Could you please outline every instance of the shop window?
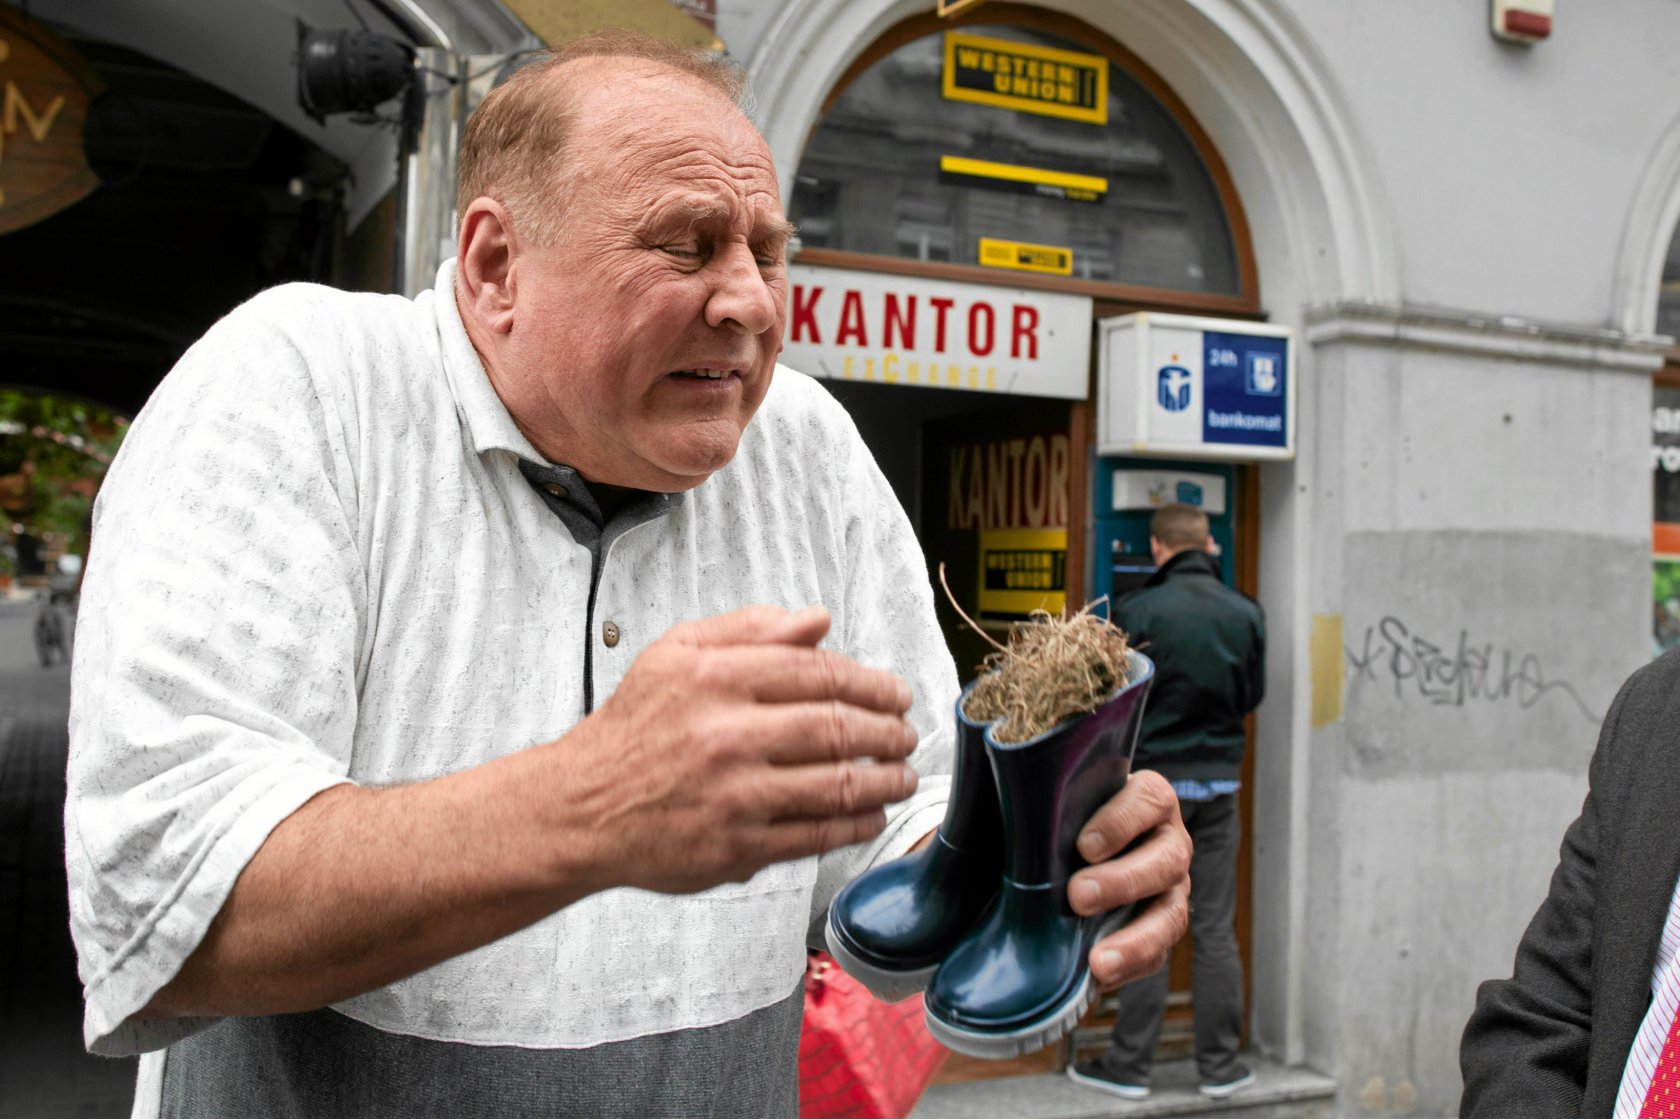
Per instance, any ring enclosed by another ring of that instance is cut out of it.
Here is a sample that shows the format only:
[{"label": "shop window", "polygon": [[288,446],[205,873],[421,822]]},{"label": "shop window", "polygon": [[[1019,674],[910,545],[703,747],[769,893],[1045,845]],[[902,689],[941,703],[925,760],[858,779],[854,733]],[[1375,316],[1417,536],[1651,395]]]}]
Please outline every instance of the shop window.
[{"label": "shop window", "polygon": [[1090,48],[1043,29],[976,23],[923,35],[885,54],[847,84],[823,115],[802,157],[791,204],[803,245],[907,260],[1009,268],[1063,275],[1070,280],[1219,295],[1242,295],[1237,250],[1220,192],[1192,140],[1165,106],[1130,73]]},{"label": "shop window", "polygon": [[[1653,547],[1653,648],[1655,655],[1680,645],[1680,346],[1670,352],[1666,368],[1658,374],[1653,385],[1652,418]],[[1670,243],[1661,281],[1656,328],[1659,333],[1680,339],[1680,231]]]}]

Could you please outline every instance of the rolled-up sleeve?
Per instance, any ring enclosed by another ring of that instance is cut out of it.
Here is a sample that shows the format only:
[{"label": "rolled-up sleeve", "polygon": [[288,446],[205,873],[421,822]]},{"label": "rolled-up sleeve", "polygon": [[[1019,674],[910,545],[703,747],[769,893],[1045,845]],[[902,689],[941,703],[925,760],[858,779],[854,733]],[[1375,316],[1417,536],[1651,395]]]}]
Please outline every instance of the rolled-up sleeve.
[{"label": "rolled-up sleeve", "polygon": [[241,872],[275,826],[316,793],[346,780],[356,715],[356,672],[366,613],[366,586],[355,538],[353,468],[342,409],[323,397],[283,331],[267,324],[260,301],[219,324],[183,357],[132,427],[98,500],[75,647],[65,816],[71,923],[86,1000],[84,1039],[94,1053],[120,1055],[156,1049],[207,1025],[207,1019],[141,1020],[134,1018],[194,952]]}]

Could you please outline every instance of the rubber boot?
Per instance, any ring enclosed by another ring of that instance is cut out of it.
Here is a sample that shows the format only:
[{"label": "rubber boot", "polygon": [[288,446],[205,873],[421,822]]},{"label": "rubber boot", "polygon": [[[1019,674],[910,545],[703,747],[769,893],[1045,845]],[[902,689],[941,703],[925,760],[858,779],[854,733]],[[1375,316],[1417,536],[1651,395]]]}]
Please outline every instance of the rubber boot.
[{"label": "rubber boot", "polygon": [[930,1033],[947,1047],[978,1058],[1000,1059],[1034,1051],[1060,1038],[1073,1028],[1096,994],[1087,961],[1093,945],[1128,920],[1132,907],[1084,918],[1073,913],[1067,898],[1068,879],[1085,864],[1075,842],[1093,814],[1125,785],[1155,667],[1146,657],[1132,650],[1128,684],[1093,712],[1070,720],[1021,744],[997,744],[988,725],[984,738],[1000,796],[1006,848],[1004,876],[998,900],[979,925],[951,951],[926,989],[926,1016]]},{"label": "rubber boot", "polygon": [[956,702],[957,740],[950,797],[944,818],[933,840],[920,850],[869,871],[842,888],[830,905],[826,936],[829,952],[844,970],[867,987],[876,998],[895,1002],[923,989],[947,953],[974,926],[996,895],[1001,881],[1003,845],[999,804],[981,724],[967,718],[963,711],[972,683]]}]

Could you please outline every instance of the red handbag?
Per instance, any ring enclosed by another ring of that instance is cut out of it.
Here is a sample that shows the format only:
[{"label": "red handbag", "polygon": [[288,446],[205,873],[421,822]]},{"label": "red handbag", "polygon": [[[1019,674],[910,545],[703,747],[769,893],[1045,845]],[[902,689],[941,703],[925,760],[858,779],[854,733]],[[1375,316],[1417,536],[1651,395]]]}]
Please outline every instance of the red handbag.
[{"label": "red handbag", "polygon": [[878,1001],[860,983],[842,971],[826,952],[809,951],[805,978],[804,1017],[799,1050],[800,1118],[905,1117],[948,1054],[927,1032],[920,993],[895,1004]]}]

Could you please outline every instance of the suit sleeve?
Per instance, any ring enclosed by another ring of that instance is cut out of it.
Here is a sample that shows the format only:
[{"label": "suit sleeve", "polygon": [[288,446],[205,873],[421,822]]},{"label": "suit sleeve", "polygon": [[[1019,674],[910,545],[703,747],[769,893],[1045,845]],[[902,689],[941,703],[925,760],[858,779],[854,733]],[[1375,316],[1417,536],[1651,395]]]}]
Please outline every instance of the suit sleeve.
[{"label": "suit sleeve", "polygon": [[1465,1116],[1579,1116],[1586,1083],[1593,1014],[1592,993],[1594,918],[1599,856],[1604,844],[1605,797],[1613,782],[1618,727],[1631,683],[1623,688],[1606,716],[1590,769],[1589,788],[1581,813],[1565,834],[1549,892],[1519,942],[1511,979],[1486,981],[1478,990],[1476,1007],[1463,1033],[1460,1058],[1464,1087],[1460,1113]]}]

